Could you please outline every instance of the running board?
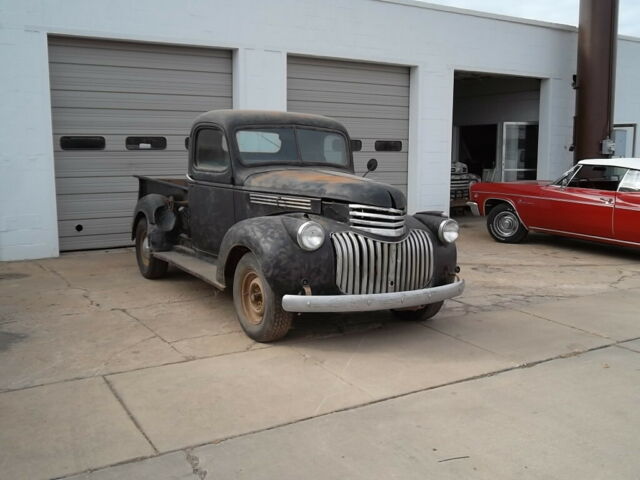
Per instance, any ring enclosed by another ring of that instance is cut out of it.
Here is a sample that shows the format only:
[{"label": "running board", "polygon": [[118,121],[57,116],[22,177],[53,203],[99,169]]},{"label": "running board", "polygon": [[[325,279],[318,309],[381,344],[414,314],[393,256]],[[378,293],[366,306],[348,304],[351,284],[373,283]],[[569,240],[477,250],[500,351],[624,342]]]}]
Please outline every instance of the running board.
[{"label": "running board", "polygon": [[153,252],[152,256],[177,267],[182,270],[222,290],[226,287],[222,284],[217,281],[217,273],[218,269],[215,264],[188,254],[176,251],[165,251],[161,252]]}]

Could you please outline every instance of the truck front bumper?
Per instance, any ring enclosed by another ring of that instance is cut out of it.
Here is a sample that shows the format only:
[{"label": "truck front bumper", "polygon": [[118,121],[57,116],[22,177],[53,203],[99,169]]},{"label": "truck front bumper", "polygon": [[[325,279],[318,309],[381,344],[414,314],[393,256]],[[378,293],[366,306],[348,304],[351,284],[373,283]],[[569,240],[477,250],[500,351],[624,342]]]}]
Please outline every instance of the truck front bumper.
[{"label": "truck front bumper", "polygon": [[388,293],[349,295],[284,295],[282,299],[282,307],[285,311],[294,312],[351,312],[409,308],[439,302],[462,294],[465,284],[463,280],[456,280],[455,282],[445,285],[418,290]]}]

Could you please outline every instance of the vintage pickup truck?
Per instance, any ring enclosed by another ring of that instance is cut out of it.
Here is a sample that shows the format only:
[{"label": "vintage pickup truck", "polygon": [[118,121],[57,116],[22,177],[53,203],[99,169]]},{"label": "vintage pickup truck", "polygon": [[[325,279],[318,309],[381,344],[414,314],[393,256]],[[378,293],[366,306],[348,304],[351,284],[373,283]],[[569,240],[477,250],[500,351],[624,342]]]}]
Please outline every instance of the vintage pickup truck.
[{"label": "vintage pickup truck", "polygon": [[353,158],[347,131],[339,122],[322,116],[276,112],[227,110],[206,112],[195,120],[188,141],[188,172],[185,179],[139,178],[139,198],[134,213],[132,231],[139,268],[143,276],[150,279],[162,277],[170,263],[220,288],[232,287],[234,304],[241,326],[249,337],[261,342],[277,340],[288,332],[295,314],[303,312],[345,312],[390,309],[402,318],[425,319],[437,314],[444,300],[461,294],[465,283],[459,279],[455,241],[458,236],[458,224],[437,211],[406,215],[405,195],[396,188],[354,175]]}]

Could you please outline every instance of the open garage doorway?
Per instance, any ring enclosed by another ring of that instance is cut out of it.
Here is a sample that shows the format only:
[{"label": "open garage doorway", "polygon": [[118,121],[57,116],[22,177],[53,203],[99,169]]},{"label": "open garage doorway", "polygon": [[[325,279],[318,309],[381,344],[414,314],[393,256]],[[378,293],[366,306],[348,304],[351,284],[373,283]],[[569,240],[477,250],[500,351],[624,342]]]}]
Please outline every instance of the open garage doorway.
[{"label": "open garage doorway", "polygon": [[456,71],[454,77],[454,95],[452,137],[451,202],[452,208],[464,206],[468,198],[468,186],[475,181],[502,181],[535,180],[537,176],[538,130],[540,95],[540,80],[535,78],[501,75],[481,72]]}]

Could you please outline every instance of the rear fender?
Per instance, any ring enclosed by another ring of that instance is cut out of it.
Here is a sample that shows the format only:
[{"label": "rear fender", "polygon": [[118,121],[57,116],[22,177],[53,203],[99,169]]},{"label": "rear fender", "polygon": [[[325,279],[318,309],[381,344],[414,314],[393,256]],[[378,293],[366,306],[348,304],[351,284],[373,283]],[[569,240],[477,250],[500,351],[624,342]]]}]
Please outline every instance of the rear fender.
[{"label": "rear fender", "polygon": [[165,196],[158,194],[148,194],[138,200],[134,212],[134,220],[132,226],[132,241],[135,237],[135,233],[138,223],[142,218],[146,219],[148,227],[148,236],[151,249],[155,251],[165,251],[170,249],[173,243],[170,239],[170,234],[175,228],[177,217],[173,209],[171,201]]}]

